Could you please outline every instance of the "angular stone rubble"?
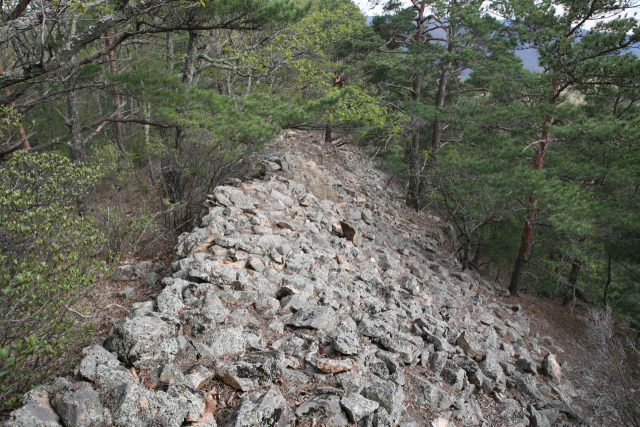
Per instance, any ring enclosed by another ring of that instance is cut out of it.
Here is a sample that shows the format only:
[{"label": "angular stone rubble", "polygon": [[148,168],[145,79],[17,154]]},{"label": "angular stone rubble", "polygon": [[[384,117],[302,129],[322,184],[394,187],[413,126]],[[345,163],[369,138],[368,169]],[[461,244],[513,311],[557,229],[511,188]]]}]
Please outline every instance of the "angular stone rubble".
[{"label": "angular stone rubble", "polygon": [[[266,158],[266,179],[216,188],[209,197],[198,228],[179,237],[175,259],[162,283],[163,289],[152,301],[134,304],[130,316],[117,324],[102,345],[88,348],[73,380],[57,379],[24,395],[23,406],[11,414],[6,426],[89,426],[98,423],[117,426],[292,426],[296,420],[339,426],[355,423],[364,426],[489,426],[498,421],[509,426],[562,426],[589,422],[572,400],[576,394],[552,352],[554,342],[529,336],[529,321],[518,306],[508,306],[499,297],[502,292],[448,256],[444,247],[451,241],[451,232],[445,225],[439,233],[423,229],[400,204],[387,198],[384,175],[373,169],[324,168],[305,158],[289,154]],[[292,177],[308,181],[315,176],[329,185],[341,201],[320,200]],[[221,411],[209,391],[212,385],[238,390],[234,410]],[[490,421],[480,407],[491,404],[500,419]],[[140,382],[136,372],[150,372],[156,386]],[[116,272],[118,279],[134,273],[123,267]],[[311,137],[298,133],[301,146]]]}]

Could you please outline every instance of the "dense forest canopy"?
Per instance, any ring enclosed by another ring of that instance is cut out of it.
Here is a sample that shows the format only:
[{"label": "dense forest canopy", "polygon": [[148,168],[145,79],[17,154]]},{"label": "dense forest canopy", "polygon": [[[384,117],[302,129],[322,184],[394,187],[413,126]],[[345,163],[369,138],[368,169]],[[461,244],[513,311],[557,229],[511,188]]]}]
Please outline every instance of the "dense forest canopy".
[{"label": "dense forest canopy", "polygon": [[[41,354],[38,364],[13,385],[0,387],[0,398],[9,406],[16,390],[35,381],[50,368],[47,357],[61,353],[61,343],[83,336],[63,314],[85,295],[72,289],[71,282],[92,288],[97,270],[123,253],[140,250],[142,235],[181,232],[193,221],[207,192],[228,178],[260,173],[256,155],[267,150],[283,129],[320,130],[329,142],[348,139],[367,148],[382,168],[395,174],[405,184],[407,205],[418,210],[431,210],[454,226],[462,265],[508,284],[510,292],[535,291],[570,302],[575,298],[613,307],[617,314],[629,320],[640,318],[640,63],[640,23],[632,12],[634,0],[508,0],[490,3],[481,0],[377,1],[381,13],[369,20],[351,0],[61,0],[11,0],[0,3],[0,100],[2,124],[0,147],[0,244],[2,328],[2,378],[15,366],[23,368],[30,355]],[[526,70],[516,52],[533,48],[539,58],[538,71]],[[141,194],[158,195],[158,204],[131,205]],[[29,332],[36,323],[49,325],[37,340]],[[23,296],[31,292],[35,299],[29,302]],[[7,323],[10,317],[29,321]]]}]

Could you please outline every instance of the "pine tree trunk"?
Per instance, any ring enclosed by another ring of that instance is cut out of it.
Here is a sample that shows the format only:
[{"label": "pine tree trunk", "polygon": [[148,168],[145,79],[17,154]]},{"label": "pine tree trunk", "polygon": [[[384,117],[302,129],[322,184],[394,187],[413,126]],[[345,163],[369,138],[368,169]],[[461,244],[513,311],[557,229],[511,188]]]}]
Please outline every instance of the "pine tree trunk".
[{"label": "pine tree trunk", "polygon": [[325,132],[325,143],[331,143],[332,141],[332,128],[330,124],[327,124]]},{"label": "pine tree trunk", "polygon": [[[121,118],[121,108],[120,95],[118,86],[114,84],[113,87],[113,102],[114,116],[117,120]],[[122,123],[118,122],[113,122],[113,129],[117,145],[123,153],[124,151],[124,145],[122,129]],[[109,69],[112,76],[115,77],[116,73],[116,68],[113,50],[108,50],[108,59]],[[105,46],[108,46],[112,43],[108,32],[105,32]]]},{"label": "pine tree trunk", "polygon": [[[521,245],[511,278],[509,289],[511,295],[517,296],[523,273],[528,260],[533,243],[537,203],[537,199],[532,194],[529,198],[529,208],[526,215]],[[548,147],[549,131],[551,124],[551,117],[547,117],[543,126],[542,133],[533,166],[533,170],[542,170],[546,152]],[[549,99],[549,104],[556,105],[556,98],[558,90],[558,84],[553,82]]]},{"label": "pine tree trunk", "polygon": [[518,290],[528,259],[533,242],[533,236],[536,213],[537,198],[529,197],[530,207],[528,211],[526,217],[521,245],[511,278],[509,287],[509,291],[512,296],[518,296]]},{"label": "pine tree trunk", "polygon": [[[407,205],[415,209],[419,209],[420,199],[420,155],[419,151],[420,147],[420,128],[418,123],[416,123],[415,127],[412,131],[408,157],[409,175],[408,196]],[[415,76],[413,83],[413,94],[414,100],[419,101],[421,96],[421,76]]]},{"label": "pine tree trunk", "polygon": [[[438,84],[438,91],[436,97],[436,108],[440,108],[444,107],[446,92],[448,76],[448,72],[446,70],[442,70]],[[444,123],[436,118],[433,123],[432,146],[432,151],[431,155],[432,159],[435,159],[437,149],[439,148],[440,142],[444,128]]]},{"label": "pine tree trunk", "polygon": [[[417,122],[414,129],[412,130],[408,156],[408,165],[409,179],[407,205],[417,210],[420,204],[420,138],[420,126]],[[420,7],[416,20],[417,28],[415,39],[417,43],[421,43],[423,37],[422,28],[425,6],[424,2]],[[421,97],[421,91],[422,75],[415,75],[413,82],[413,97],[415,101],[420,101]]]}]

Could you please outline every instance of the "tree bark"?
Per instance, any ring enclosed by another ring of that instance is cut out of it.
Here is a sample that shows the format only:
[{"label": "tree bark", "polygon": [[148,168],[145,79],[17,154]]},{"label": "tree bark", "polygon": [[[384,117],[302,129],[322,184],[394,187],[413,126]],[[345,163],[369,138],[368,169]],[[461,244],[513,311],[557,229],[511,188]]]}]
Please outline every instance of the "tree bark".
[{"label": "tree bark", "polygon": [[[438,91],[436,97],[436,108],[440,108],[444,107],[446,92],[447,82],[448,78],[448,74],[447,70],[442,70],[440,76],[438,84]],[[432,147],[431,146],[432,152],[431,157],[435,159],[437,149],[439,148],[440,141],[442,136],[444,125],[437,117],[433,122]]]},{"label": "tree bark", "polygon": [[199,35],[197,31],[189,31],[189,39],[187,47],[187,51],[184,58],[183,69],[182,82],[190,86],[197,84],[197,78],[196,73],[198,49]]},{"label": "tree bark", "polygon": [[175,36],[173,33],[170,32],[166,34],[167,44],[166,59],[166,63],[167,69],[170,73],[173,71],[174,63],[174,45],[173,40]]},{"label": "tree bark", "polygon": [[[113,106],[116,120],[121,118],[121,110],[120,95],[118,86],[114,84],[113,87]],[[112,123],[117,145],[123,153],[124,151],[124,145],[122,129],[122,123],[116,121]],[[109,49],[107,53],[110,73],[114,78],[116,75],[116,68],[114,54],[112,49]],[[111,41],[108,30],[104,38],[105,47],[109,47],[111,45]]]},{"label": "tree bark", "polygon": [[[529,207],[525,219],[522,239],[517,259],[516,260],[509,287],[510,294],[518,297],[518,290],[522,279],[522,275],[529,258],[534,239],[534,233],[537,204],[538,200],[532,195],[529,196]],[[549,142],[549,128],[551,125],[551,117],[546,117],[545,122],[533,166],[533,170],[542,170],[547,149]],[[558,87],[558,83],[553,83],[551,89],[549,100],[550,105],[555,105],[557,96]]]},{"label": "tree bark", "polygon": [[[409,176],[407,206],[417,210],[419,208],[420,200],[420,155],[419,151],[420,147],[420,128],[419,123],[416,123],[414,128],[411,133],[411,139],[408,156],[408,164]],[[421,43],[423,38],[422,26],[424,19],[424,11],[427,4],[421,3],[416,19],[417,29],[415,39],[417,43]],[[413,82],[413,98],[418,102],[421,98],[421,91],[422,75],[415,75]]]},{"label": "tree bark", "polygon": [[[70,149],[71,153],[71,158],[73,162],[85,162],[85,147],[81,132],[80,131],[80,117],[78,105],[78,97],[75,90],[68,90],[67,95],[68,114],[65,121],[69,131],[72,135],[67,145]],[[70,89],[73,85],[73,81],[70,77],[65,83],[65,89]]]},{"label": "tree bark", "polygon": [[[420,128],[419,123],[416,123],[411,135],[411,140],[409,150],[408,162],[409,170],[409,179],[407,204],[408,206],[417,210],[419,208],[420,200]],[[415,76],[413,83],[413,96],[416,101],[419,101],[421,97],[421,76]]]}]

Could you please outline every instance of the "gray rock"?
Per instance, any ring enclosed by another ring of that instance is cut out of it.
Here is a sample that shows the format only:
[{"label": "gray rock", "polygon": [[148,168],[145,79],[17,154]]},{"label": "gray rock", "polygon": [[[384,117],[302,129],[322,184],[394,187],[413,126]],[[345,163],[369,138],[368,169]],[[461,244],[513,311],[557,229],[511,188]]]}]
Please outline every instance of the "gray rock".
[{"label": "gray rock", "polygon": [[310,381],[310,377],[301,371],[292,369],[285,369],[282,378],[285,380],[300,384],[306,384]]},{"label": "gray rock", "polygon": [[551,423],[550,423],[548,418],[541,413],[537,411],[537,409],[532,405],[528,405],[527,409],[529,413],[529,419],[533,427],[551,427]]},{"label": "gray rock", "polygon": [[216,328],[216,322],[214,318],[207,313],[195,308],[194,310],[186,310],[182,311],[182,318],[190,327],[189,331],[195,338],[208,333]]},{"label": "gray rock", "polygon": [[428,409],[435,411],[443,411],[449,408],[454,402],[450,395],[447,393],[439,383],[433,383],[421,377],[414,375],[413,377],[413,381],[420,393],[417,397],[418,404]]},{"label": "gray rock", "polygon": [[296,312],[292,319],[287,323],[288,325],[300,328],[307,328],[323,330],[328,333],[332,332],[335,328],[337,321],[337,317],[334,310],[330,307],[326,306],[316,306],[312,307],[304,308]]},{"label": "gray rock", "polygon": [[370,387],[370,382],[367,377],[355,372],[344,372],[337,375],[336,377],[338,381],[344,390],[349,394],[353,393],[358,394],[362,393],[365,389]]},{"label": "gray rock", "polygon": [[295,417],[294,413],[280,393],[274,389],[265,390],[252,393],[244,397],[240,404],[234,409],[228,427],[287,427],[293,424]]},{"label": "gray rock", "polygon": [[224,305],[218,297],[215,292],[207,291],[203,300],[201,309],[203,313],[209,315],[215,319],[217,323],[222,323],[226,318],[230,312]]},{"label": "gray rock", "polygon": [[156,301],[158,312],[172,316],[176,316],[177,314],[184,306],[182,298],[182,287],[181,283],[175,283],[167,287],[157,296]]},{"label": "gray rock", "polygon": [[280,302],[280,313],[294,313],[300,310],[300,309],[308,307],[309,305],[304,298],[299,295],[295,294],[293,295],[289,295],[284,297]]},{"label": "gray rock", "polygon": [[523,370],[525,372],[535,375],[537,374],[537,363],[530,358],[526,356],[521,356],[517,358],[516,362],[516,366]]},{"label": "gray rock", "polygon": [[189,368],[185,373],[185,380],[187,384],[196,389],[198,389],[202,387],[210,380],[215,376],[215,373],[210,370],[206,367],[200,364],[196,364]]},{"label": "gray rock", "polygon": [[493,383],[495,391],[501,393],[505,391],[506,385],[506,378],[502,367],[498,361],[498,357],[495,351],[490,351],[486,354],[486,358],[479,365],[486,377],[488,377]]},{"label": "gray rock", "polygon": [[243,391],[253,391],[257,389],[267,387],[274,379],[282,377],[284,371],[286,367],[283,351],[270,351],[268,352],[254,352],[248,353],[245,357],[235,361],[223,362],[218,362],[216,367],[218,376],[225,384]]},{"label": "gray rock", "polygon": [[404,363],[409,364],[414,360],[414,354],[418,348],[416,346],[406,341],[389,337],[382,336],[379,340],[380,344],[386,349],[395,353],[398,353],[401,359]]},{"label": "gray rock", "polygon": [[456,366],[452,366],[445,369],[444,377],[448,384],[455,390],[461,390],[464,386],[464,382],[466,378],[466,372],[461,368]]},{"label": "gray rock", "polygon": [[132,304],[132,308],[128,316],[130,318],[141,317],[146,316],[152,313],[156,308],[156,301],[151,300],[143,302],[135,303]]},{"label": "gray rock", "polygon": [[132,287],[129,287],[117,293],[117,296],[128,299],[133,298],[136,294],[136,289]]},{"label": "gray rock", "polygon": [[374,375],[370,377],[371,386],[364,390],[364,396],[368,399],[378,402],[380,406],[387,410],[393,421],[399,421],[404,410],[404,398],[405,396],[402,387],[389,380],[383,380]]},{"label": "gray rock", "polygon": [[448,353],[444,351],[438,351],[431,354],[431,358],[430,361],[431,365],[431,369],[436,375],[440,376],[445,366],[447,361]]},{"label": "gray rock", "polygon": [[340,404],[340,397],[333,395],[320,395],[318,396],[314,396],[308,399],[297,408],[296,413],[297,417],[302,420],[308,420],[314,417],[321,425],[336,426],[346,426],[348,422],[342,411]]},{"label": "gray rock", "polygon": [[60,418],[51,405],[49,399],[49,392],[42,387],[38,387],[29,392],[21,399],[22,407],[10,413],[10,414],[4,425],[8,427],[62,427]]},{"label": "gray rock", "polygon": [[358,354],[362,344],[359,343],[357,334],[352,332],[339,332],[333,337],[331,345],[336,350],[343,354],[348,355],[353,355]]},{"label": "gray rock", "polygon": [[145,426],[159,425],[165,427],[180,427],[186,419],[188,414],[186,408],[181,408],[175,400],[167,393],[155,393],[137,384],[126,383],[115,388],[112,420],[114,427]]},{"label": "gray rock", "polygon": [[141,283],[141,286],[146,287],[151,287],[155,285],[157,281],[159,276],[156,272],[152,271],[145,276]]},{"label": "gray rock", "polygon": [[172,365],[165,365],[164,367],[160,368],[158,378],[160,381],[168,383],[168,382],[173,381],[184,382],[186,381],[184,373],[178,368]]},{"label": "gray rock", "polygon": [[281,304],[276,298],[266,298],[255,302],[254,306],[257,312],[266,316],[271,316],[277,312],[280,308]]},{"label": "gray rock", "polygon": [[373,420],[373,427],[394,427],[397,426],[387,411],[383,408],[379,408],[374,415]]},{"label": "gray rock", "polygon": [[512,399],[507,399],[498,407],[498,411],[499,415],[505,419],[508,423],[515,424],[519,423],[526,426],[530,424],[529,419],[526,415],[523,409],[516,400]]},{"label": "gray rock", "polygon": [[344,397],[339,401],[351,422],[357,422],[373,413],[379,406],[379,403],[365,398],[359,394],[353,394],[353,393]]},{"label": "gray rock", "polygon": [[214,358],[222,356],[226,354],[232,354],[244,351],[246,346],[246,341],[243,332],[243,327],[231,327],[224,329],[216,329],[211,335],[208,344],[211,349]]},{"label": "gray rock", "polygon": [[173,361],[179,349],[175,327],[156,317],[145,316],[125,320],[116,325],[110,345],[112,351],[116,352],[118,356],[124,363],[138,367],[152,367],[170,363]]},{"label": "gray rock", "polygon": [[478,361],[482,360],[486,353],[486,349],[478,339],[471,333],[467,331],[463,331],[460,335],[457,340],[457,345],[462,348],[465,354],[470,357]]},{"label": "gray rock", "polygon": [[134,273],[134,268],[130,265],[122,265],[124,266],[117,267],[112,274],[111,278],[114,282],[118,282],[124,280],[129,280],[133,277]]}]

